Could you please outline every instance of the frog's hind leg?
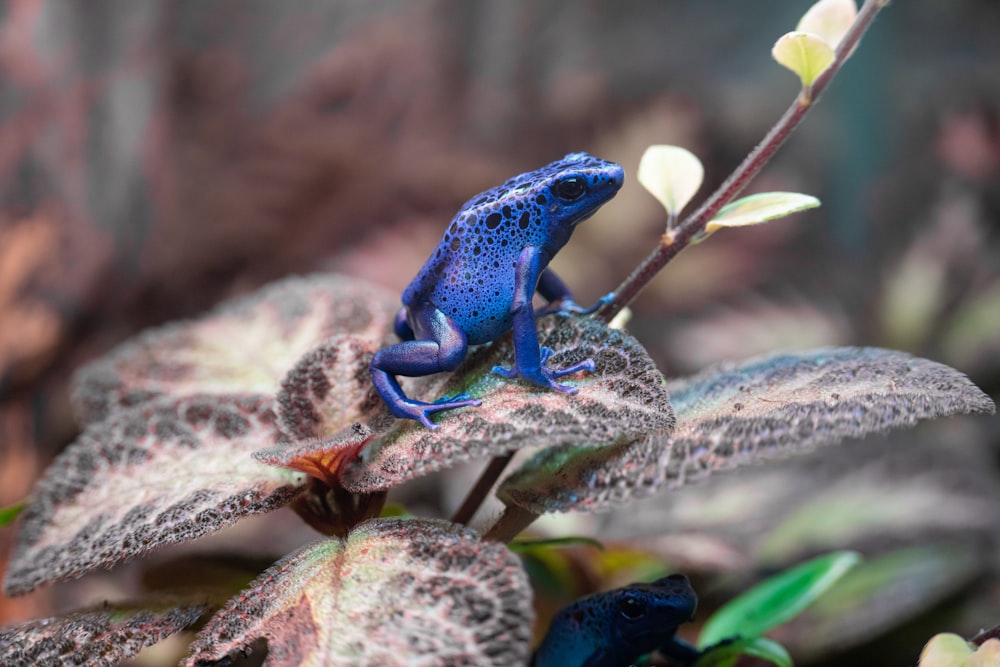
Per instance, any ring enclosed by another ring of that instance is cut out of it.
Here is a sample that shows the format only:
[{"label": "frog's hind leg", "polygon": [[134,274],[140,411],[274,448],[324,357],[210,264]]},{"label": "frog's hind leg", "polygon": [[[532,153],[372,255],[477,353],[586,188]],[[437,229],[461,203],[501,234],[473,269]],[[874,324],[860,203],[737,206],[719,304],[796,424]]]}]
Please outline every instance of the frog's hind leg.
[{"label": "frog's hind leg", "polygon": [[408,398],[394,376],[418,377],[456,369],[465,357],[468,346],[465,334],[444,314],[431,305],[410,312],[414,338],[379,350],[370,363],[370,373],[375,387],[393,414],[398,417],[417,420],[430,429],[438,429],[437,425],[430,421],[429,416],[436,412],[469,406],[478,406],[482,402],[464,395],[440,399],[432,404]]}]

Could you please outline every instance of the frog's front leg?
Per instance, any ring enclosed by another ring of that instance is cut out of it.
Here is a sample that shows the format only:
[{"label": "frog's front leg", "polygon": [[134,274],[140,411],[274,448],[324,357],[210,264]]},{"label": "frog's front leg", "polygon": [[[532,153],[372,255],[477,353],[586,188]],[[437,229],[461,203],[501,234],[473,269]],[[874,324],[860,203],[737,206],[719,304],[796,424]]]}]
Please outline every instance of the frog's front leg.
[{"label": "frog's front leg", "polygon": [[[417,420],[428,428],[437,430],[439,426],[430,421],[429,416],[436,412],[467,406],[479,406],[481,401],[462,396],[441,399],[431,404],[407,398],[394,375],[417,377],[453,370],[459,366],[466,355],[468,346],[465,334],[443,313],[434,306],[428,304],[411,311],[412,336],[415,340],[408,340],[379,350],[374,356],[370,364],[370,373],[375,387],[392,413],[397,417]],[[408,332],[400,327],[400,318],[396,317],[397,332]]]},{"label": "frog's front leg", "polygon": [[575,302],[569,289],[561,278],[551,268],[547,268],[542,271],[538,281],[537,290],[548,302],[545,306],[535,311],[536,316],[542,316],[552,314],[557,314],[565,316],[572,314],[587,315],[597,311],[600,307],[612,301],[614,297],[613,291],[600,298],[596,304],[589,308],[583,308]]},{"label": "frog's front leg", "polygon": [[515,270],[515,286],[511,312],[513,316],[513,337],[515,352],[514,369],[504,369],[495,365],[493,372],[508,378],[520,378],[543,387],[571,394],[577,393],[578,388],[568,385],[558,384],[555,380],[561,377],[595,369],[594,362],[590,359],[561,370],[551,370],[544,365],[553,352],[550,348],[540,348],[538,338],[532,299],[539,280],[541,261],[541,249],[529,245],[520,253]]}]

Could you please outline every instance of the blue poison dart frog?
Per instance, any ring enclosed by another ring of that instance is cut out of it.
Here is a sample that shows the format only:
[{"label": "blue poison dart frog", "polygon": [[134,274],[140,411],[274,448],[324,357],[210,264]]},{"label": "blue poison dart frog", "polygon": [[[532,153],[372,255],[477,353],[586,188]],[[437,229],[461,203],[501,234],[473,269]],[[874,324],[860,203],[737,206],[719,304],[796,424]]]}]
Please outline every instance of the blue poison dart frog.
[{"label": "blue poison dart frog", "polygon": [[[404,341],[377,351],[371,362],[370,371],[375,387],[395,417],[417,420],[432,430],[438,428],[429,418],[432,413],[467,406],[478,406],[481,402],[463,394],[427,403],[407,398],[394,376],[423,376],[456,369],[466,356],[469,345],[487,344],[513,328],[515,359],[513,369],[494,367],[493,371],[507,378],[518,378],[548,389],[574,394],[577,388],[555,382],[561,377],[595,369],[592,359],[558,370],[545,367],[553,351],[539,346],[535,316],[551,313],[589,313],[575,304],[567,286],[547,265],[569,239],[575,227],[615,195],[625,180],[622,166],[582,153],[573,153],[542,168],[515,177],[469,200],[457,213],[432,255],[402,295],[403,307],[395,319],[395,332]],[[536,290],[550,303],[536,312],[531,302]]]},{"label": "blue poison dart frog", "polygon": [[628,667],[642,656],[657,650],[676,665],[689,666],[699,657],[699,651],[675,637],[679,624],[692,620],[697,604],[697,598],[685,575],[675,574],[650,583],[635,583],[625,587],[583,598],[566,607],[556,614],[531,663],[532,667]]}]

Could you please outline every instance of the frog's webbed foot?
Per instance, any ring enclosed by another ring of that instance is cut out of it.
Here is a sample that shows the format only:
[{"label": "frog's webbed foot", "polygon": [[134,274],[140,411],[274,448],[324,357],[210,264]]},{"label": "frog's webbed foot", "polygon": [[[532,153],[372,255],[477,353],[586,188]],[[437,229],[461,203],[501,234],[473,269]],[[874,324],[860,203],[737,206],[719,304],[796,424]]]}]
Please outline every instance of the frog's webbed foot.
[{"label": "frog's webbed foot", "polygon": [[593,359],[587,359],[577,364],[557,370],[547,368],[545,364],[554,353],[551,348],[544,346],[540,348],[541,355],[540,359],[541,363],[538,369],[526,369],[518,367],[516,359],[514,367],[510,369],[505,369],[499,366],[494,366],[492,372],[509,379],[519,378],[545,388],[558,391],[572,395],[578,393],[578,388],[573,386],[560,384],[555,381],[559,378],[584,372],[593,372],[596,368]]},{"label": "frog's webbed foot", "polygon": [[452,397],[442,397],[431,403],[407,399],[393,402],[388,404],[391,411],[395,417],[415,420],[432,430],[436,430],[441,427],[430,420],[430,415],[439,412],[469,406],[481,406],[482,400],[473,399],[467,394],[462,393]]},{"label": "frog's webbed foot", "polygon": [[588,308],[584,308],[568,297],[562,299],[548,304],[541,308],[535,311],[536,318],[551,314],[555,314],[561,317],[567,317],[571,315],[588,315],[594,313],[601,307],[613,301],[616,293],[610,292],[603,296],[592,306]]}]

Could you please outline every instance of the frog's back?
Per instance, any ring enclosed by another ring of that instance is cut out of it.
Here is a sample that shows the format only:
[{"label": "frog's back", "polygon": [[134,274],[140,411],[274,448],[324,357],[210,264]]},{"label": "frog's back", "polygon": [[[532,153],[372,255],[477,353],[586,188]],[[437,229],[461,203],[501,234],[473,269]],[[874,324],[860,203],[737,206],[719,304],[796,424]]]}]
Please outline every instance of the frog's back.
[{"label": "frog's back", "polygon": [[[519,175],[470,199],[455,216],[434,252],[403,294],[403,304],[410,307],[428,302],[444,313],[465,333],[470,344],[479,344],[493,340],[510,328],[512,323],[510,307],[514,298],[515,274],[518,259],[525,246],[536,246],[544,250],[543,264],[547,263],[569,238],[575,220],[567,208],[557,206],[550,188],[553,181],[568,170],[607,169],[609,164],[620,171],[619,166],[579,152],[539,169]],[[570,221],[565,227],[553,224],[553,217],[566,215]],[[611,196],[606,196],[577,219],[584,219]]]}]

